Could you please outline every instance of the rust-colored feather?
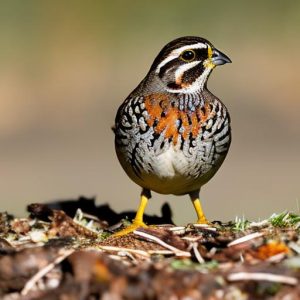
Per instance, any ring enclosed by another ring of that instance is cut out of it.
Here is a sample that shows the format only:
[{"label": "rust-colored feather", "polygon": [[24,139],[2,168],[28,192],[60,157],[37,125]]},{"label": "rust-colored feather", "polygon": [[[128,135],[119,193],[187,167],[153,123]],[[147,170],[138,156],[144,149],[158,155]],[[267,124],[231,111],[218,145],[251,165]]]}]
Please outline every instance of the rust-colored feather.
[{"label": "rust-colored feather", "polygon": [[[192,137],[196,138],[200,131],[201,127],[208,119],[211,115],[211,111],[209,105],[205,105],[204,113],[198,106],[195,111],[191,112],[187,110],[179,110],[179,108],[175,106],[172,106],[170,101],[166,95],[162,94],[153,94],[145,97],[145,107],[147,111],[149,116],[147,120],[146,119],[147,123],[150,127],[154,126],[154,127],[155,132],[159,134],[165,130],[164,135],[166,139],[172,138],[173,144],[176,145],[177,143],[179,134],[181,134],[183,141],[187,139],[190,133],[192,133]],[[182,125],[181,125],[184,129],[183,133],[179,133],[179,129],[177,126],[177,120],[181,120]],[[155,121],[157,122],[156,127],[154,125]]]}]

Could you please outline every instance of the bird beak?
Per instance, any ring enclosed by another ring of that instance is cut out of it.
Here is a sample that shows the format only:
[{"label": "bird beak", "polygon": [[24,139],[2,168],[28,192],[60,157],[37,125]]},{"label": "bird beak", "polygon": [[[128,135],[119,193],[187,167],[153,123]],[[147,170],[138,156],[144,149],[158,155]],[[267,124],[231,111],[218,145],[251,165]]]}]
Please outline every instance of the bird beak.
[{"label": "bird beak", "polygon": [[216,66],[221,65],[232,62],[230,58],[220,51],[216,49],[213,49],[212,57],[211,59],[212,63]]}]

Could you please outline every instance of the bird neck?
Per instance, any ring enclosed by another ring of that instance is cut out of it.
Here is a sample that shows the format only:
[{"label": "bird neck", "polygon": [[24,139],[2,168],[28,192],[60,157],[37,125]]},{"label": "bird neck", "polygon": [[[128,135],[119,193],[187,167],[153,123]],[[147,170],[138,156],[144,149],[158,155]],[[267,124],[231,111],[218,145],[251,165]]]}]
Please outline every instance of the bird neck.
[{"label": "bird neck", "polygon": [[138,89],[141,90],[148,92],[157,93],[164,93],[166,92],[175,96],[179,95],[188,96],[186,97],[191,98],[195,97],[196,98],[207,90],[207,79],[210,73],[206,74],[205,73],[205,78],[200,78],[196,79],[193,83],[188,86],[183,86],[180,88],[175,88],[167,87],[165,82],[164,82],[159,78],[154,73],[150,71],[147,75],[142,81],[139,85]]},{"label": "bird neck", "polygon": [[177,102],[176,100],[179,110],[184,111],[189,111],[193,112],[194,111],[198,108],[200,107],[204,107],[206,105],[205,94],[204,90],[199,90],[197,91],[192,93],[182,94],[183,93],[176,94]]}]

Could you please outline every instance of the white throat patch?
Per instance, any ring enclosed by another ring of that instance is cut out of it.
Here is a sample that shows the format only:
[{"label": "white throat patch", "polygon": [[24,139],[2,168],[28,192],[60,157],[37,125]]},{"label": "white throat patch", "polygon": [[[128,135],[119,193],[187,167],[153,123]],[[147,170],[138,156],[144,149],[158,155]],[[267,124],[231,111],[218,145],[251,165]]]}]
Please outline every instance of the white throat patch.
[{"label": "white throat patch", "polygon": [[200,90],[203,90],[206,80],[212,69],[213,68],[206,68],[205,70],[193,83],[186,87],[179,89],[173,89],[167,88],[167,91],[171,93],[180,93],[189,94],[193,94]]}]

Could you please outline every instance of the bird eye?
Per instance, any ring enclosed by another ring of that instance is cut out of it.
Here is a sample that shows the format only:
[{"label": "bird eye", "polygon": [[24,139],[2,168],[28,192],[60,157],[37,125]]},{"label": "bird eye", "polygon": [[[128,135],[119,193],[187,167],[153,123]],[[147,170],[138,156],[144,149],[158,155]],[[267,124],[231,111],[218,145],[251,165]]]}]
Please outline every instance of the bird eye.
[{"label": "bird eye", "polygon": [[186,50],[182,52],[180,57],[181,59],[182,60],[186,62],[190,62],[194,60],[196,56],[196,55],[195,51],[191,50]]}]

